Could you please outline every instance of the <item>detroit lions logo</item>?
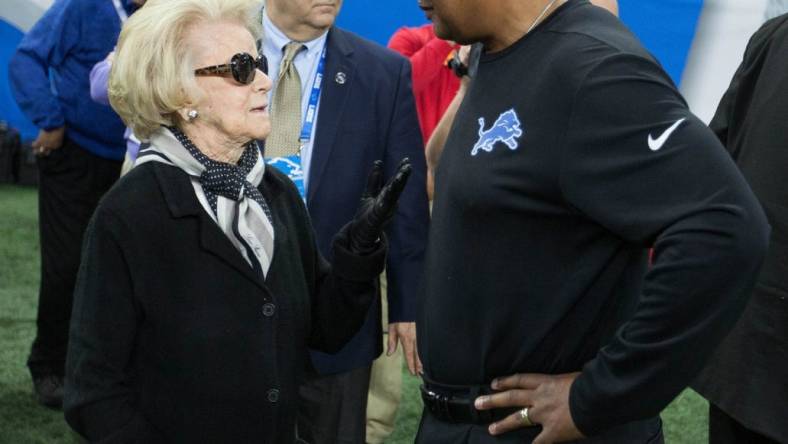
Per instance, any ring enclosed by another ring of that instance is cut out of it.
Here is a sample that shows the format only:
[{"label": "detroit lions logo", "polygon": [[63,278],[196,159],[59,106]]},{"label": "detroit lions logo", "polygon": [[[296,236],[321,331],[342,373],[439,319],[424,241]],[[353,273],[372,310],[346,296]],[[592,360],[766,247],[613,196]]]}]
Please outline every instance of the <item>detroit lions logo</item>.
[{"label": "detroit lions logo", "polygon": [[477,119],[480,126],[478,133],[479,137],[471,152],[471,156],[476,156],[480,149],[490,153],[497,142],[502,142],[508,146],[511,151],[517,149],[519,145],[517,139],[522,136],[523,132],[521,128],[521,123],[513,108],[501,114],[489,130],[484,131],[485,123],[484,117]]}]

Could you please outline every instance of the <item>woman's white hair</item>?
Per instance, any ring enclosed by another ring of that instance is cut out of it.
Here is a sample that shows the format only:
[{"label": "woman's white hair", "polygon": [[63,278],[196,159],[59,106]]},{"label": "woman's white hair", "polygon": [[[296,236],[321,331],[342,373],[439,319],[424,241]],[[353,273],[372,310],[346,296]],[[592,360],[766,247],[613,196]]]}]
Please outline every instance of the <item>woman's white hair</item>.
[{"label": "woman's white hair", "polygon": [[195,81],[192,50],[186,37],[192,28],[198,24],[222,22],[234,22],[246,27],[255,39],[260,35],[261,20],[260,15],[262,0],[148,0],[145,5],[128,19],[122,29],[117,46],[109,81],[109,96],[112,107],[140,139],[146,140],[162,125],[175,125],[179,119],[177,111],[187,106],[199,92]]}]

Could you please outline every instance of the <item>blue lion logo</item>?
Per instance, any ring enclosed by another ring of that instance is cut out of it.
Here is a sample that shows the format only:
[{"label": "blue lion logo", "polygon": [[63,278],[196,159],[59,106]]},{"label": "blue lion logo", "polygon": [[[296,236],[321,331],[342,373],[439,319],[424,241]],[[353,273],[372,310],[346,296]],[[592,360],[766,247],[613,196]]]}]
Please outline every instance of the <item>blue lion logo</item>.
[{"label": "blue lion logo", "polygon": [[471,156],[476,156],[480,149],[490,153],[497,142],[502,142],[508,146],[511,150],[517,149],[518,145],[517,139],[522,136],[521,123],[513,108],[501,114],[489,130],[484,131],[485,123],[484,117],[477,119],[480,126],[478,133],[479,139],[474,146],[471,152]]}]

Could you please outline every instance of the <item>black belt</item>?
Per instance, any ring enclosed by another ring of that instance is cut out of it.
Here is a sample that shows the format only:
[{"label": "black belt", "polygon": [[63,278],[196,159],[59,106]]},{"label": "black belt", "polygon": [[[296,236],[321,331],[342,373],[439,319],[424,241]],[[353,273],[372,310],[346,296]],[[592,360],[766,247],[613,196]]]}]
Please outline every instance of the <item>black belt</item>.
[{"label": "black belt", "polygon": [[474,406],[475,399],[479,396],[492,393],[491,389],[487,386],[469,386],[463,387],[443,385],[425,381],[420,387],[421,396],[425,406],[436,418],[444,422],[486,425],[504,418],[518,410],[514,408],[486,410],[477,410]]}]

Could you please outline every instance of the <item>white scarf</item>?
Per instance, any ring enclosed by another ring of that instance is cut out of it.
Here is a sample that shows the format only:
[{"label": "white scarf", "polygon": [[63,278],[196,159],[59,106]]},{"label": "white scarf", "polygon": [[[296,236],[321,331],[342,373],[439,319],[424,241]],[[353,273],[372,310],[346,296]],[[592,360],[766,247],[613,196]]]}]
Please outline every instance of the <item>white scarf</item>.
[{"label": "white scarf", "polygon": [[163,127],[151,136],[150,145],[140,151],[134,167],[149,162],[159,162],[179,168],[188,174],[196,195],[203,208],[211,217],[251,267],[258,268],[265,278],[273,257],[274,233],[270,211],[263,197],[256,188],[261,183],[265,169],[265,164],[256,143],[252,152],[248,146],[244,156],[257,156],[253,166],[247,173],[244,180],[240,178],[228,178],[223,174],[213,174],[213,182],[219,180],[236,181],[235,186],[241,186],[237,199],[231,199],[213,191],[206,192],[203,186],[204,174],[208,169],[207,165],[212,165],[224,169],[236,167],[228,164],[210,160],[203,154],[178,130]]}]

